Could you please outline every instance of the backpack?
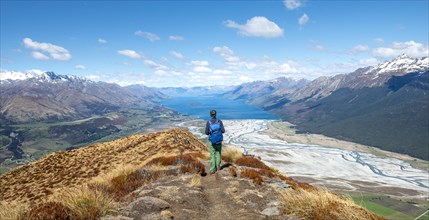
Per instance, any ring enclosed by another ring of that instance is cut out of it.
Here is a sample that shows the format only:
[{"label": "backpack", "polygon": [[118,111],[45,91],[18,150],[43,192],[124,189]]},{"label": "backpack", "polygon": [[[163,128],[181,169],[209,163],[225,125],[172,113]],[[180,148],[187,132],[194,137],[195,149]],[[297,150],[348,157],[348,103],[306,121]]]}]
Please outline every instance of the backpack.
[{"label": "backpack", "polygon": [[217,120],[214,122],[213,123],[210,119],[209,122],[209,128],[210,132],[209,139],[210,140],[212,144],[217,144],[223,141],[223,136],[221,131],[220,124],[219,120]]}]

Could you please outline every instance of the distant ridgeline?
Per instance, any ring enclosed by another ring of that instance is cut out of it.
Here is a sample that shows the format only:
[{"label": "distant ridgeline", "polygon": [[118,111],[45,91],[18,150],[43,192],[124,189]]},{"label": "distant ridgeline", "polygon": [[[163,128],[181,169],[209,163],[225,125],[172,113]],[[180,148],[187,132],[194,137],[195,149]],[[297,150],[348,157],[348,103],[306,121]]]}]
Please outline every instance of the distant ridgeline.
[{"label": "distant ridgeline", "polygon": [[429,58],[413,59],[403,54],[392,61],[360,69],[348,74],[343,74],[330,77],[320,77],[304,85],[297,83],[283,83],[282,87],[272,86],[279,84],[279,80],[290,80],[285,78],[270,82],[264,82],[264,87],[255,87],[256,82],[242,85],[237,89],[224,95],[233,98],[244,97],[243,90],[247,93],[258,94],[258,91],[262,91],[259,96],[253,96],[246,99],[252,104],[257,105],[282,118],[298,125],[299,132],[319,133],[334,137],[377,147],[382,149],[406,154],[429,161],[429,100]]},{"label": "distant ridgeline", "polygon": [[[417,157],[429,161],[429,102],[429,84],[428,79],[429,61],[427,57],[416,59],[401,55],[393,60],[376,65],[358,69],[352,73],[326,77],[320,77],[312,81],[294,79],[282,77],[269,81],[257,81],[236,86],[221,86],[186,88],[172,88],[156,89],[138,85],[124,87],[114,84],[102,82],[96,82],[73,76],[57,75],[51,72],[1,72],[0,77],[0,125],[2,129],[0,135],[1,148],[0,153],[0,163],[18,152],[8,149],[25,141],[27,145],[34,142],[31,138],[43,136],[42,145],[47,145],[43,141],[50,140],[52,146],[79,144],[110,136],[124,130],[123,135],[142,131],[142,126],[148,127],[153,122],[178,119],[170,116],[178,114],[158,104],[168,96],[187,96],[222,94],[225,98],[246,100],[249,104],[259,107],[280,118],[296,124],[300,132],[319,133]],[[50,123],[48,130],[41,125],[36,130],[34,122],[65,122],[59,128]],[[59,139],[63,133],[71,128],[75,131],[67,140]],[[72,143],[76,137],[88,137],[78,143]],[[191,106],[196,109],[203,108],[196,102],[191,102]],[[12,131],[11,124],[21,126]],[[80,120],[71,124],[66,122]],[[103,124],[114,126],[99,126]],[[82,132],[89,133],[81,136]]]},{"label": "distant ridgeline", "polygon": [[141,133],[153,127],[151,123],[156,121],[157,125],[168,121],[170,117],[174,112],[159,105],[158,101],[165,96],[154,89],[139,85],[124,87],[112,83],[100,82],[95,82],[84,78],[34,70],[26,72],[19,72],[0,70],[0,174],[20,164],[24,164],[36,159],[49,152],[68,149],[86,145],[100,141],[106,141],[136,133]]}]

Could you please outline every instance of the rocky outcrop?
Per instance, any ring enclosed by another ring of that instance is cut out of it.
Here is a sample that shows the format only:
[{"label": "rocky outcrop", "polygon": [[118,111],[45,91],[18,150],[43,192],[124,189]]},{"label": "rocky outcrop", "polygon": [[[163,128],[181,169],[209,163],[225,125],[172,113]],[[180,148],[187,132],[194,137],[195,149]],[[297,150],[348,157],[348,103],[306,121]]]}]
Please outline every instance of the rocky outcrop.
[{"label": "rocky outcrop", "polygon": [[[284,207],[281,201],[281,196],[278,190],[282,188],[276,184],[279,180],[268,178],[264,178],[265,182],[261,185],[248,178],[232,175],[228,166],[232,166],[239,171],[242,169],[239,166],[226,163],[224,168],[220,170],[214,175],[201,176],[196,174],[188,173],[182,174],[178,176],[174,175],[167,175],[153,182],[143,186],[132,192],[122,200],[120,211],[115,215],[105,216],[102,220],[137,219],[242,219],[295,219],[285,213]],[[204,165],[208,170],[209,162],[203,160]],[[192,182],[199,178],[200,184],[193,184]],[[178,170],[172,173],[180,173]],[[291,186],[286,184],[286,188]]]}]

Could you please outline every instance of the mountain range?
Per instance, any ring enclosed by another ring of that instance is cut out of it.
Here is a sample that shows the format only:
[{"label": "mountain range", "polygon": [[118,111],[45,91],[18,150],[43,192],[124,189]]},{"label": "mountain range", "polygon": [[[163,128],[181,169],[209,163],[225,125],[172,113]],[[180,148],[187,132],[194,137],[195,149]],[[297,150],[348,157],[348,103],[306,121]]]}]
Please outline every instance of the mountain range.
[{"label": "mountain range", "polygon": [[57,74],[53,72],[32,71],[24,72],[1,71],[0,77],[0,174],[16,166],[30,162],[41,157],[45,154],[50,152],[75,148],[101,141],[107,141],[133,134],[159,130],[164,128],[175,120],[181,120],[185,117],[175,115],[174,111],[158,104],[159,100],[163,99],[165,95],[154,89],[139,85],[124,87],[112,83],[96,82],[80,77]]},{"label": "mountain range", "polygon": [[140,104],[141,105],[152,106],[156,105],[154,101],[163,95],[142,86],[122,87],[116,84],[101,82],[95,82],[87,79],[74,76],[61,75],[51,72],[30,71],[26,73],[16,72],[2,72],[1,77],[0,89],[1,93],[0,102],[0,113],[3,118],[13,122],[56,121],[60,121],[80,119],[96,115],[117,111],[120,107]]},{"label": "mountain range", "polygon": [[205,96],[209,96],[216,95],[227,92],[233,89],[235,87],[233,86],[219,86],[215,85],[213,86],[208,86],[186,87],[169,87],[157,88],[156,90],[168,96],[169,97],[186,97]]},{"label": "mountain range", "polygon": [[[245,100],[252,105],[258,106],[283,119],[295,124],[300,132],[318,133],[406,154],[427,160],[429,159],[428,146],[429,141],[428,90],[428,75],[429,65],[428,57],[416,59],[405,55],[401,55],[392,60],[375,65],[358,69],[351,73],[320,77],[311,81],[282,77],[267,81],[257,81],[235,86],[217,86],[178,88],[152,88],[141,85],[135,85],[123,87],[112,83],[96,82],[75,76],[59,75],[52,72],[30,71],[25,73],[8,71],[0,73],[0,119],[3,124],[68,121],[88,118],[93,116],[117,112],[123,107],[132,106],[152,112],[151,108],[157,108],[159,101],[169,97],[212,95],[220,95],[226,98]],[[135,113],[127,110],[130,123]],[[97,129],[104,127],[94,123]],[[118,126],[108,133],[122,126]],[[105,122],[113,123],[109,120]]]},{"label": "mountain range", "polygon": [[428,79],[429,61],[428,57],[413,59],[406,55],[401,55],[391,61],[387,61],[378,65],[358,69],[352,73],[336,75],[329,77],[324,76],[307,83],[299,88],[281,87],[265,94],[257,92],[265,89],[270,90],[269,86],[252,90],[253,84],[244,85],[239,89],[252,94],[249,98],[245,96],[238,97],[225,92],[226,97],[233,98],[244,98],[250,103],[258,106],[280,117],[297,125],[300,132],[319,133],[338,138],[348,140],[396,152],[408,154],[422,159],[429,160],[429,115],[429,84]]},{"label": "mountain range", "polygon": [[278,92],[288,93],[292,92],[301,88],[305,86],[309,81],[304,79],[296,80],[292,78],[280,77],[275,79],[267,81],[256,81],[242,84],[238,86],[233,87],[230,91],[224,93],[223,96],[228,98],[235,99],[245,99],[250,101],[254,101],[257,98],[271,94],[275,92],[280,93]]}]

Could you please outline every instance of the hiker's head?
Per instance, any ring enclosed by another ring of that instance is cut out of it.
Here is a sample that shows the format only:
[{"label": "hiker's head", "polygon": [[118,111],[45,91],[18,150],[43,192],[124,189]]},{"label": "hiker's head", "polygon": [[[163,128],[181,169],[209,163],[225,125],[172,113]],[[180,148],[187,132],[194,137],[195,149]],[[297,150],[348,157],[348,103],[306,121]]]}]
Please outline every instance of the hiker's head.
[{"label": "hiker's head", "polygon": [[210,112],[210,116],[213,118],[217,117],[216,116],[216,110],[211,110]]}]

